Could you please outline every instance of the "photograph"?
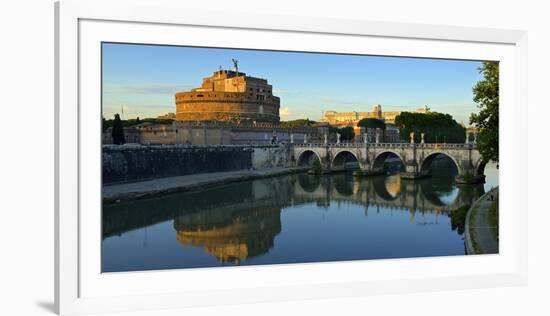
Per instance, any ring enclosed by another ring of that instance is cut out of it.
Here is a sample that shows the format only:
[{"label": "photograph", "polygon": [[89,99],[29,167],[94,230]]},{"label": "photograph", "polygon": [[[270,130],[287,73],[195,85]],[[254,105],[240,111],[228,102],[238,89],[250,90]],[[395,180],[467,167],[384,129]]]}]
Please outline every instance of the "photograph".
[{"label": "photograph", "polygon": [[201,47],[114,42],[101,42],[101,117],[96,118],[101,127],[101,273],[116,272],[371,260],[499,254],[499,61],[490,60],[447,59],[221,47]]}]

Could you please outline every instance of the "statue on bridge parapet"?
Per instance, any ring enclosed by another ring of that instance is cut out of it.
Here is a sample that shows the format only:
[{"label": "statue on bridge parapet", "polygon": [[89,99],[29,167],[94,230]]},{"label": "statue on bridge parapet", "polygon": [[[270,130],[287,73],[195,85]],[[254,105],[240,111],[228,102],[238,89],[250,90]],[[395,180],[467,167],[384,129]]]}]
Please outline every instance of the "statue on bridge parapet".
[{"label": "statue on bridge parapet", "polygon": [[413,144],[414,144],[414,132],[410,132],[410,143]]},{"label": "statue on bridge parapet", "polygon": [[424,139],[425,133],[421,133],[421,144],[424,144],[425,143]]},{"label": "statue on bridge parapet", "polygon": [[337,142],[335,143],[340,144],[341,134],[340,133],[336,133],[337,138]]}]

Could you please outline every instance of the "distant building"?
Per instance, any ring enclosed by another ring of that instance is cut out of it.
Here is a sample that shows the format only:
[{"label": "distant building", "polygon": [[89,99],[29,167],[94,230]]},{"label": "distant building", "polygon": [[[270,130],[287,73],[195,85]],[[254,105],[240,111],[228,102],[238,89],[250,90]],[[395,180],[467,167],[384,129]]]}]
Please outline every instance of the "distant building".
[{"label": "distant building", "polygon": [[170,119],[174,120],[176,119],[176,115],[177,114],[169,112],[171,113],[167,113],[164,115],[158,116],[157,119]]},{"label": "distant building", "polygon": [[418,113],[422,113],[425,114],[430,112],[430,108],[427,106],[423,106],[425,107],[419,108],[414,112]]},{"label": "distant building", "polygon": [[[359,121],[366,118],[373,118],[382,120],[386,123],[392,124],[395,123],[395,118],[403,112],[401,111],[388,111],[386,112],[382,111],[382,105],[376,104],[371,112],[348,112],[326,111],[322,120],[320,120],[334,126],[356,126]],[[420,108],[415,111],[417,113],[429,113],[431,109],[426,106],[422,107],[424,108]]]},{"label": "distant building", "polygon": [[186,92],[179,92],[175,94],[176,111],[175,115],[177,121],[222,121],[240,123],[264,122],[278,124],[280,120],[279,112],[280,104],[280,98],[273,95],[272,86],[264,79],[248,76],[244,72],[238,72],[237,61],[234,60],[235,67],[233,71],[220,69],[211,76],[203,79],[202,87]]},{"label": "distant building", "polygon": [[[394,111],[384,112],[381,105],[375,104],[371,112],[346,112],[326,111],[321,121],[322,123],[329,124],[336,127],[343,127],[350,126],[354,128],[356,141],[360,141],[361,135],[361,129],[357,125],[362,119],[371,118],[382,120],[386,123],[386,130],[383,132],[380,131],[379,142],[402,142],[399,132],[399,129],[394,125],[396,117],[402,113],[402,111]],[[376,129],[368,129],[367,132],[369,142],[375,142]],[[429,113],[431,109],[426,106],[415,110],[416,113]]]},{"label": "distant building", "polygon": [[356,126],[359,121],[366,118],[373,118],[382,120],[387,123],[391,123],[395,122],[395,117],[401,113],[397,111],[387,112],[383,112],[380,104],[375,104],[372,112],[346,112],[326,111],[322,120],[320,120],[334,126]]}]

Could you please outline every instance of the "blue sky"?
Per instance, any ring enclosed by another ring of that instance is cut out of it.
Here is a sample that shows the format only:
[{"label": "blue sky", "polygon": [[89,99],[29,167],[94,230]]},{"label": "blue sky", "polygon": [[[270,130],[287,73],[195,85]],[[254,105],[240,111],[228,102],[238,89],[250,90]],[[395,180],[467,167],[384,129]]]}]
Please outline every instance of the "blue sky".
[{"label": "blue sky", "polygon": [[225,69],[232,69],[231,58],[239,59],[239,70],[249,75],[267,79],[273,86],[273,93],[281,98],[281,120],[301,118],[319,120],[325,110],[348,111],[370,111],[374,104],[381,104],[384,111],[412,111],[425,105],[436,111],[451,114],[459,122],[463,121],[467,126],[470,113],[477,112],[477,106],[472,100],[472,86],[482,78],[478,70],[481,62],[473,61],[445,60],[391,57],[282,52],[249,50],[103,43],[103,114],[107,119],[124,109],[123,118],[152,117],[175,111],[174,93],[201,86],[202,78],[209,76],[221,66]]}]

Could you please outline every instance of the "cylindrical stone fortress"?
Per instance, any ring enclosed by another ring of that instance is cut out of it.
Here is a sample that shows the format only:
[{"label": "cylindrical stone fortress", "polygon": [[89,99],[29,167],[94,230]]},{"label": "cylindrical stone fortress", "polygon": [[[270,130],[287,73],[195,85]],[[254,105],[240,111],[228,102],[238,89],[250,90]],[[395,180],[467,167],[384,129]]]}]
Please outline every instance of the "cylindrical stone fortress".
[{"label": "cylindrical stone fortress", "polygon": [[227,70],[216,71],[211,77],[204,78],[201,88],[195,88],[188,92],[179,92],[175,94],[176,112],[176,120],[185,121],[229,121],[237,123],[244,123],[265,122],[278,124],[280,120],[279,114],[280,98],[272,94],[272,86],[268,84],[267,80],[248,76],[244,73],[239,73],[237,69],[235,71]]}]

